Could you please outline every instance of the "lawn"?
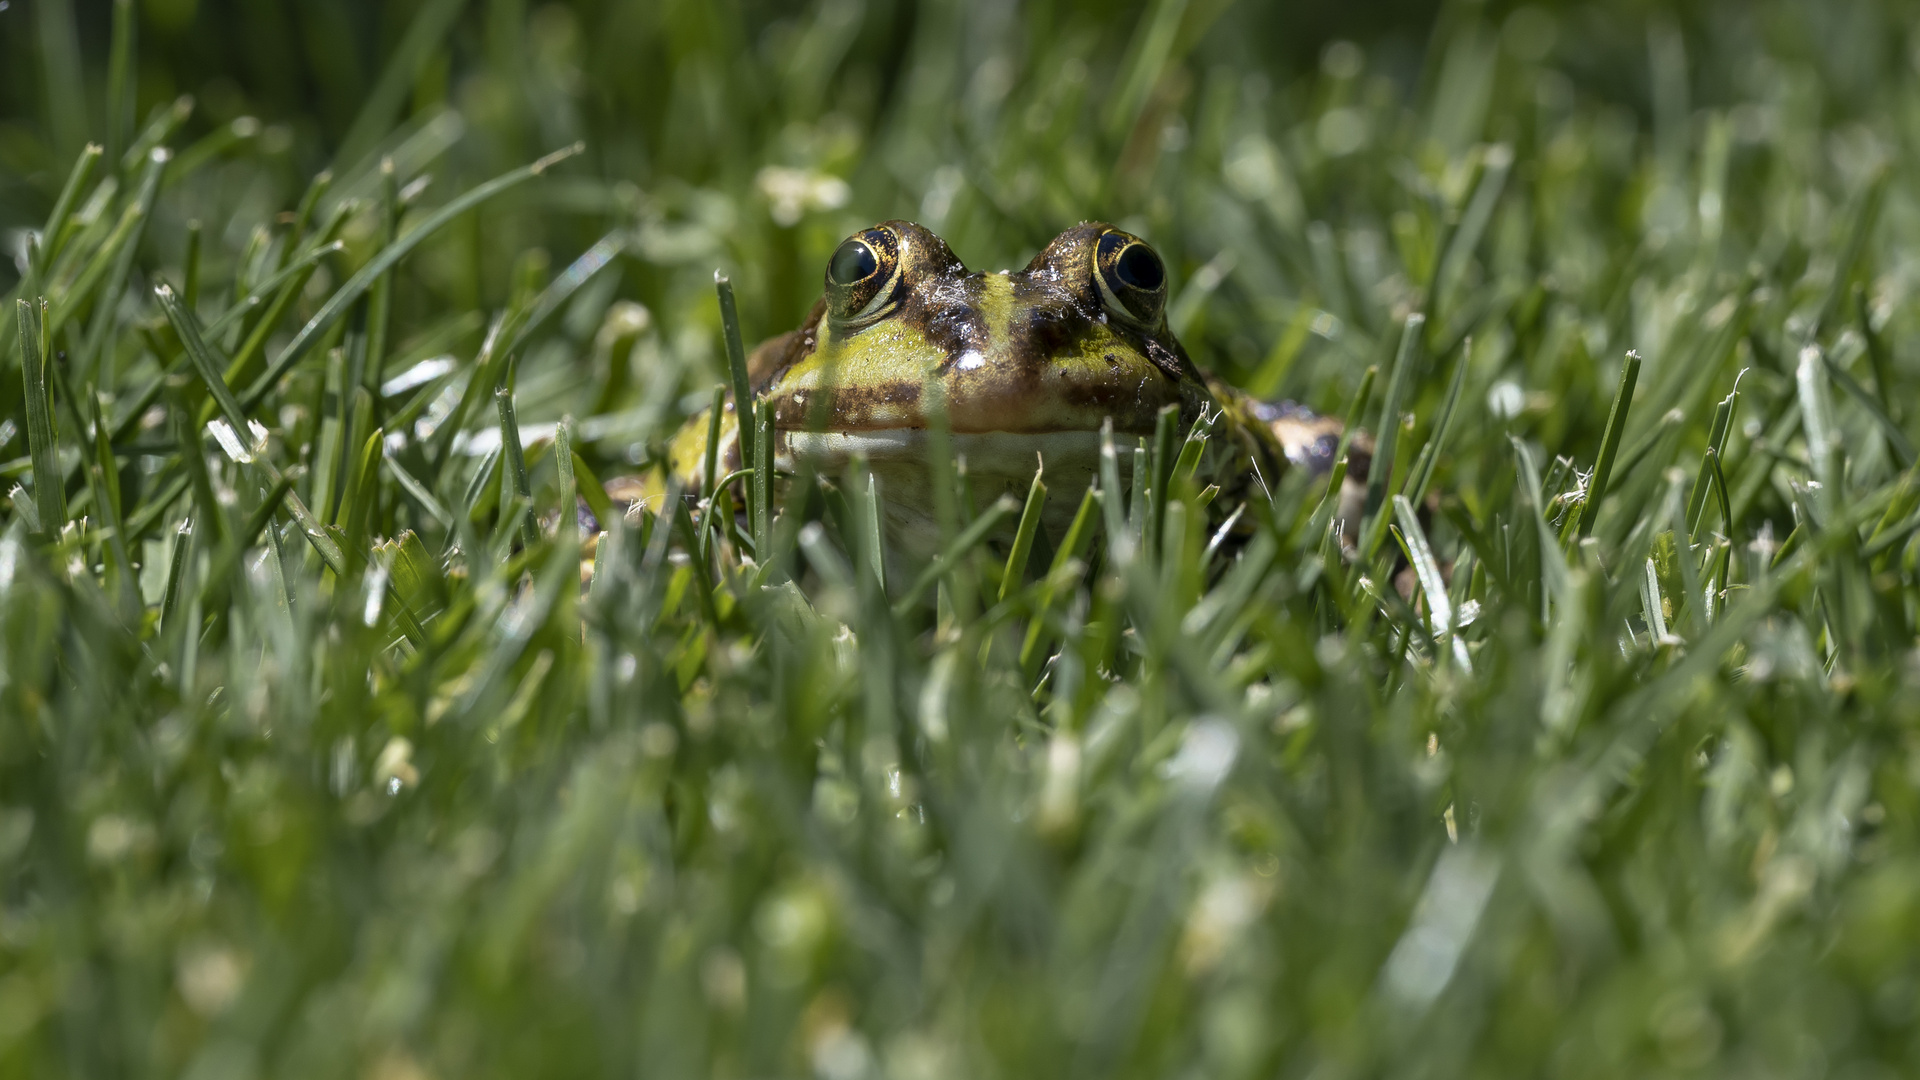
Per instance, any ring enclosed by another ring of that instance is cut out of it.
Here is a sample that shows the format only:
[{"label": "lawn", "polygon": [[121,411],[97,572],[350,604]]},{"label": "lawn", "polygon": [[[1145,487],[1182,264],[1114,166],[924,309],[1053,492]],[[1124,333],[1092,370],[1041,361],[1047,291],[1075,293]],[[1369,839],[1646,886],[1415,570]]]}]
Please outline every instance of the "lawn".
[{"label": "lawn", "polygon": [[[1892,1077],[1920,1069],[1920,167],[1920,33],[1894,0],[1549,4],[967,3],[435,0],[19,0],[0,4],[0,992],[0,1077],[1029,1077]],[[799,321],[842,237],[894,216],[926,223],[975,269],[1022,265],[1059,230],[1098,217],[1150,239],[1172,269],[1171,324],[1197,363],[1262,398],[1298,400],[1376,434],[1371,515],[1350,550],[1329,531],[1328,477],[1277,476],[1212,544],[1224,508],[1175,460],[1204,430],[1118,444],[1079,534],[1012,548],[933,438],[944,553],[931,562],[884,550],[885,488],[861,474],[741,480],[716,513],[611,509],[599,482],[641,472],[728,378],[728,330],[750,345]],[[576,494],[608,530],[583,549]],[[729,278],[739,325],[723,318],[714,273]]]}]

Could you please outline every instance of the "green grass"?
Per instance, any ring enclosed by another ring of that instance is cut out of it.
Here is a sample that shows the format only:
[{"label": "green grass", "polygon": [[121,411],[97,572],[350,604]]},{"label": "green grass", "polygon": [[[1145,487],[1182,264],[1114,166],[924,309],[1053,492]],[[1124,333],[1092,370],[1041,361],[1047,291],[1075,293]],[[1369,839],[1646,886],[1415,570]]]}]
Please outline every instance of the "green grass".
[{"label": "green grass", "polygon": [[[769,1077],[1895,1076],[1920,1066],[1920,485],[1912,442],[1920,373],[1920,90],[1908,7],[1858,0],[1510,9],[1500,2],[1347,14],[1164,0],[1127,12],[1063,0],[995,16],[970,6],[466,3],[37,2],[0,11],[0,226],[17,256],[0,281],[0,847],[0,1076],[372,1077],[578,1075]],[[923,568],[880,551],[885,487],[856,474],[767,486],[764,469],[712,495],[726,512],[615,521],[582,593],[572,494],[638,467],[731,376],[713,272],[731,277],[747,343],[793,325],[845,233],[893,215],[930,224],[976,269],[1015,265],[1078,219],[1103,216],[1152,239],[1175,269],[1174,322],[1194,357],[1238,384],[1364,420],[1381,435],[1358,562],[1329,537],[1328,481],[1290,474],[1240,514],[1247,539],[1216,546],[1184,432],[1118,447],[1067,537],[1012,530],[1061,488],[978,506],[950,461],[934,472],[947,551]]]}]

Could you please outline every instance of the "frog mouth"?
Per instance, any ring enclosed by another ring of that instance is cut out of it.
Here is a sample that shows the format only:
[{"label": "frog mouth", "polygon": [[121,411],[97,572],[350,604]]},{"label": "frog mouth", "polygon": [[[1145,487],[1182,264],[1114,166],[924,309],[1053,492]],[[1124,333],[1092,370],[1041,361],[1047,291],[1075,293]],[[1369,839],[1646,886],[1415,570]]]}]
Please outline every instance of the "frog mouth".
[{"label": "frog mouth", "polygon": [[[970,477],[991,477],[1004,480],[1028,480],[1043,463],[1050,487],[1056,480],[1089,479],[1098,469],[1101,441],[1099,431],[1068,430],[1047,432],[962,432],[949,435],[951,452],[956,461],[963,461]],[[825,472],[836,472],[861,457],[878,471],[897,472],[904,466],[924,469],[933,456],[929,432],[923,428],[899,428],[845,432],[782,431],[787,466],[804,461]],[[1131,454],[1121,453],[1123,467],[1130,463]]]},{"label": "frog mouth", "polygon": [[[1102,439],[1100,431],[1064,430],[1047,432],[957,432],[948,437],[953,460],[963,462],[975,507],[984,508],[1003,495],[1024,501],[1037,469],[1042,469],[1049,495],[1040,521],[1048,537],[1064,537],[1085,492],[1098,474]],[[929,431],[921,427],[845,432],[780,431],[779,467],[786,471],[805,461],[824,475],[839,475],[858,457],[880,482],[890,530],[908,549],[924,556],[938,550],[941,538],[929,465],[933,457]],[[1129,482],[1133,455],[1122,441],[1117,463],[1122,487]]]}]

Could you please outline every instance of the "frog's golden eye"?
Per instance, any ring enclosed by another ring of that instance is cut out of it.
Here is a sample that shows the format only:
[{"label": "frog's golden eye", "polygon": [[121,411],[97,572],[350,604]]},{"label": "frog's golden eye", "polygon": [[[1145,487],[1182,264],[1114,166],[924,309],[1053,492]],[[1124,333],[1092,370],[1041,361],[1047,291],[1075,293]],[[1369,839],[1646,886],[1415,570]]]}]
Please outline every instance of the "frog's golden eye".
[{"label": "frog's golden eye", "polygon": [[1163,313],[1167,295],[1167,277],[1163,261],[1151,247],[1139,238],[1117,230],[1110,230],[1099,237],[1095,254],[1095,282],[1107,308],[1122,319],[1142,325],[1157,323]]},{"label": "frog's golden eye", "polygon": [[842,243],[829,260],[825,277],[829,316],[837,323],[856,328],[876,320],[889,312],[896,303],[901,275],[898,239],[889,229],[875,228],[857,234]]}]

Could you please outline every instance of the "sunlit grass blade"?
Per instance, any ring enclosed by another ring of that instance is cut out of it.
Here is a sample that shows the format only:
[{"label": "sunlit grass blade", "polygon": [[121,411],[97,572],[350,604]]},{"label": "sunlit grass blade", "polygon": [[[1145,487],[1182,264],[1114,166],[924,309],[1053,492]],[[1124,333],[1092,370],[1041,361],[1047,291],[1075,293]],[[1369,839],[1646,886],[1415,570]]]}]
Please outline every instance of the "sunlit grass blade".
[{"label": "sunlit grass blade", "polygon": [[82,246],[74,248],[75,255],[84,253],[84,260],[71,285],[54,296],[49,321],[51,329],[58,330],[102,289],[103,284],[121,263],[120,255],[145,224],[145,214],[138,202],[129,202],[116,219],[112,228],[98,246],[89,250]]},{"label": "sunlit grass blade", "polygon": [[191,116],[195,106],[195,99],[189,94],[179,96],[166,106],[156,110],[148,124],[120,157],[119,166],[121,172],[130,173],[157,148],[162,147]]},{"label": "sunlit grass blade", "polygon": [[[222,378],[217,354],[200,336],[194,316],[182,308],[168,286],[162,284],[155,289],[156,298],[179,334],[195,370],[210,393],[237,439],[252,441],[255,437],[240,406]],[[304,535],[329,569],[339,576],[345,576],[347,566],[339,546],[325,530],[324,523],[311,512],[298,495],[289,490],[284,499]],[[282,478],[278,469],[262,455],[252,462],[271,483],[277,484]]]},{"label": "sunlit grass blade", "polygon": [[93,445],[94,459],[88,471],[88,482],[93,495],[92,507],[98,515],[106,539],[105,548],[108,590],[120,620],[131,626],[138,618],[140,607],[137,581],[125,530],[118,469],[109,440],[103,413],[97,395],[88,394],[88,422],[94,434]]},{"label": "sunlit grass blade", "polygon": [[235,578],[241,570],[246,552],[269,524],[292,489],[292,481],[283,477],[274,482],[214,563],[199,593],[200,607],[210,612],[220,612],[231,592]]},{"label": "sunlit grass blade", "polygon": [[409,472],[393,456],[384,456],[382,463],[404,490],[430,516],[445,528],[452,528],[453,516],[430,490]]},{"label": "sunlit grass blade", "polygon": [[[290,260],[270,277],[253,288],[216,322],[223,327],[233,319],[251,319],[251,328],[234,355],[225,366],[223,378],[231,387],[241,385],[251,373],[258,359],[263,356],[269,337],[277,330],[288,311],[327,257],[342,250],[342,246],[333,240],[332,235],[345,221],[345,215],[339,215],[323,231],[322,242],[300,257]],[[257,317],[251,315],[261,297],[272,296]]]},{"label": "sunlit grass blade", "polygon": [[[236,323],[247,317],[268,301],[268,294],[274,294],[272,304],[281,305],[280,296],[296,297],[319,263],[345,250],[344,242],[335,240],[316,246],[296,258],[287,266],[245,293],[241,298],[204,327],[203,336],[217,339]],[[261,317],[262,322],[274,321],[270,307]],[[190,310],[197,310],[193,304],[186,304],[184,287],[181,293],[182,301]]]},{"label": "sunlit grass blade", "polygon": [[252,142],[261,134],[264,125],[254,116],[240,116],[217,127],[180,151],[163,181],[163,191],[178,186],[196,174],[209,163],[242,145]]},{"label": "sunlit grass blade", "polygon": [[750,397],[751,409],[743,415],[751,417],[757,434],[753,444],[755,453],[751,489],[754,506],[753,514],[755,557],[763,569],[770,567],[775,554],[772,543],[775,487],[775,429],[772,402],[767,400],[754,401]]},{"label": "sunlit grass blade", "polygon": [[529,549],[538,541],[538,533],[531,510],[533,499],[529,475],[513,402],[513,393],[508,385],[502,384],[494,390],[496,407],[500,422],[500,430],[505,479],[513,495],[525,501],[528,511],[520,523],[521,543]]},{"label": "sunlit grass blade", "polygon": [[1424,340],[1425,316],[1416,312],[1408,316],[1403,325],[1400,343],[1388,381],[1375,432],[1375,448],[1372,456],[1362,520],[1362,533],[1359,551],[1363,560],[1370,560],[1384,538],[1388,517],[1385,512],[1401,426],[1401,403],[1409,388]]},{"label": "sunlit grass blade", "polygon": [[97,144],[88,144],[77,158],[42,228],[41,239],[36,251],[34,276],[37,281],[61,252],[69,235],[76,203],[82,190],[88,185],[105,150]]},{"label": "sunlit grass blade", "polygon": [[492,393],[514,355],[505,347],[526,315],[522,309],[510,309],[496,316],[485,335],[472,372],[458,402],[435,429],[430,439],[428,459],[433,465],[431,478],[436,485],[452,454],[455,439],[463,430],[469,414],[485,394]]},{"label": "sunlit grass blade", "polygon": [[1439,414],[1435,419],[1429,439],[1408,473],[1402,492],[1417,506],[1424,501],[1440,458],[1445,450],[1464,384],[1472,353],[1472,344],[1470,338],[1463,346]]},{"label": "sunlit grass blade", "polygon": [[1840,431],[1834,417],[1827,382],[1827,367],[1823,353],[1817,347],[1809,346],[1801,350],[1796,375],[1796,385],[1805,427],[1807,449],[1812,476],[1820,486],[1816,500],[1825,523],[1836,522],[1843,495],[1839,488],[1841,480],[1841,456]]},{"label": "sunlit grass blade", "polygon": [[757,466],[757,425],[746,421],[752,414],[753,396],[748,374],[746,354],[742,338],[734,293],[730,279],[716,271],[714,277],[721,319],[724,347],[736,415],[740,420],[738,435],[742,461]]},{"label": "sunlit grass blade", "polygon": [[1103,425],[1100,434],[1099,457],[1099,489],[1102,493],[1101,506],[1105,520],[1108,552],[1119,562],[1125,562],[1131,557],[1132,551],[1126,516],[1125,489],[1120,482],[1119,455],[1116,447],[1111,417]]},{"label": "sunlit grass blade", "polygon": [[142,492],[137,506],[127,514],[125,524],[127,539],[130,548],[142,542],[167,518],[172,507],[189,490],[190,478],[186,475],[173,475],[162,483],[155,483]]},{"label": "sunlit grass blade", "polygon": [[[718,489],[720,478],[718,474],[720,446],[728,392],[724,385],[716,384],[711,393],[707,413],[707,427],[704,448],[702,479],[706,487],[703,497],[711,501]],[[739,442],[743,453],[742,462],[752,460],[744,456],[745,442]],[[736,425],[743,414],[736,412]]]},{"label": "sunlit grass blade", "polygon": [[190,587],[188,580],[195,555],[194,532],[192,520],[183,520],[174,535],[171,556],[160,608],[159,629],[170,634],[178,631],[179,602],[182,591]]},{"label": "sunlit grass blade", "polygon": [[1043,481],[1044,467],[1043,461],[1035,472],[1006,562],[998,595],[999,602],[1005,602],[1023,583],[1035,535],[1038,530],[1048,491]]},{"label": "sunlit grass blade", "polygon": [[628,232],[622,227],[602,236],[541,290],[528,307],[527,319],[518,328],[512,345],[516,348],[564,307],[581,289],[615,262],[627,246]]},{"label": "sunlit grass blade", "polygon": [[155,288],[155,298],[180,339],[191,366],[229,426],[238,434],[248,431],[245,413],[223,377],[224,364],[215,347],[206,341],[199,330],[197,318],[181,304],[169,286],[163,283]]},{"label": "sunlit grass blade", "polygon": [[98,373],[112,378],[111,356],[105,354],[111,349],[118,323],[120,299],[124,291],[147,224],[151,219],[160,181],[171,155],[165,148],[155,148],[148,153],[138,188],[127,210],[130,226],[115,251],[113,261],[96,297],[93,318],[77,367],[90,379]]},{"label": "sunlit grass blade", "polygon": [[[1689,502],[1687,516],[1687,531],[1690,536],[1697,536],[1708,493],[1707,488],[1711,480],[1709,466],[1717,470],[1719,456],[1723,453],[1738,392],[1737,383],[1735,389],[1717,405],[1708,438],[1708,444]],[[1722,522],[1727,527],[1731,528],[1731,517]]]},{"label": "sunlit grass blade", "polygon": [[1176,433],[1177,409],[1170,405],[1162,408],[1156,418],[1156,427],[1149,460],[1151,481],[1147,489],[1149,503],[1147,509],[1147,546],[1153,557],[1157,559],[1162,549],[1166,513],[1170,495],[1169,490],[1177,462],[1174,441]]},{"label": "sunlit grass blade", "polygon": [[1550,620],[1550,604],[1566,597],[1569,586],[1569,572],[1564,555],[1542,513],[1541,477],[1531,451],[1520,439],[1509,437],[1518,467],[1522,500],[1528,510],[1538,540],[1539,577],[1541,603],[1540,618],[1543,624]]},{"label": "sunlit grass blade", "polygon": [[[391,322],[394,273],[390,271],[375,283],[368,298],[367,332],[368,336],[367,353],[363,374],[363,385],[376,396],[386,381],[385,370],[388,357]],[[382,247],[390,246],[397,237],[402,210],[396,172],[390,158],[381,161],[381,192],[376,211],[379,223],[379,242]]]},{"label": "sunlit grass blade", "polygon": [[1856,267],[1876,226],[1893,171],[1889,164],[1881,162],[1875,165],[1865,184],[1856,195],[1847,218],[1846,242],[1837,255],[1828,289],[1807,336],[1810,341],[1818,339],[1839,316],[1842,304],[1850,291]]},{"label": "sunlit grass blade", "polygon": [[343,552],[350,573],[364,567],[371,540],[370,531],[378,488],[379,465],[384,457],[385,432],[378,427],[368,434],[356,459],[343,492],[342,511]]},{"label": "sunlit grass blade", "polygon": [[16,302],[16,318],[18,329],[28,438],[33,467],[34,498],[42,533],[48,536],[56,535],[67,521],[63,473],[57,464],[57,447],[51,397],[46,375],[50,357],[50,342],[47,332],[47,306],[45,302],[31,303],[23,299]]},{"label": "sunlit grass blade", "polygon": [[1430,629],[1436,641],[1447,640],[1455,663],[1465,672],[1472,673],[1472,663],[1464,641],[1460,638],[1445,580],[1412,502],[1404,495],[1396,493],[1394,497],[1394,514],[1426,602]]},{"label": "sunlit grass blade", "polygon": [[[1102,499],[1098,488],[1090,486],[1086,491],[1065,536],[1056,549],[1054,558],[1045,578],[1048,583],[1058,580],[1075,561],[1083,557],[1091,544]],[[1042,587],[1040,598],[1030,618],[1019,660],[1024,682],[1031,684],[1036,676],[1043,657],[1041,650],[1046,631],[1045,622],[1056,596],[1054,589],[1049,585]]]},{"label": "sunlit grass blade", "polygon": [[1876,396],[1883,413],[1898,422],[1903,414],[1893,396],[1893,384],[1892,363],[1887,345],[1879,330],[1875,328],[1873,316],[1864,287],[1857,284],[1854,290],[1854,303],[1857,325],[1867,348],[1867,355],[1874,375]]},{"label": "sunlit grass blade", "polygon": [[559,480],[558,497],[558,529],[577,529],[577,505],[579,497],[575,472],[576,455],[573,449],[573,417],[565,414],[556,425],[554,436],[554,458]]},{"label": "sunlit grass blade", "polygon": [[1605,496],[1630,409],[1633,393],[1641,367],[1641,358],[1637,352],[1629,350],[1626,355],[1598,454],[1586,490],[1580,513],[1579,536],[1584,539],[1591,534]]}]

